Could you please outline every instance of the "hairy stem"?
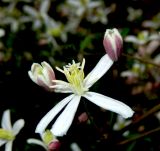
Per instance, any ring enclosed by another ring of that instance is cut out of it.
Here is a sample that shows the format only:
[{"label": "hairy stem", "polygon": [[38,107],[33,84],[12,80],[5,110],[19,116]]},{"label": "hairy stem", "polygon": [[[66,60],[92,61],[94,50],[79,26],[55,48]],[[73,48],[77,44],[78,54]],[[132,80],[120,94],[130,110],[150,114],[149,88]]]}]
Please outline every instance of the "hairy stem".
[{"label": "hairy stem", "polygon": [[160,104],[159,104],[155,106],[149,110],[141,116],[135,120],[130,124],[121,130],[120,129],[120,133],[122,133],[134,126],[136,124],[140,122],[149,116],[153,114],[160,109]]},{"label": "hairy stem", "polygon": [[145,60],[142,58],[133,56],[128,54],[122,53],[122,56],[126,56],[125,57],[137,60],[146,64],[149,64],[154,66],[160,68],[160,65],[154,63],[147,60]]},{"label": "hairy stem", "polygon": [[135,136],[129,139],[119,142],[118,145],[123,145],[131,142],[144,137],[156,132],[160,131],[160,127],[153,129],[142,134],[137,136]]}]

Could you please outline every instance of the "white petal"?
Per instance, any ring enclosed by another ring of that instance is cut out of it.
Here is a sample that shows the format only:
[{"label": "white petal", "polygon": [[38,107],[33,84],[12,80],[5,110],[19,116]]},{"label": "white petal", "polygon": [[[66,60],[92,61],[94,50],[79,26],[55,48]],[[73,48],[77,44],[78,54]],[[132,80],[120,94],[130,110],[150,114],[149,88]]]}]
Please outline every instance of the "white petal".
[{"label": "white petal", "polygon": [[99,7],[101,4],[101,2],[97,2],[99,1],[95,2],[97,1],[93,2],[89,2],[88,4],[88,8],[92,9],[91,8]]},{"label": "white petal", "polygon": [[36,128],[35,132],[38,133],[42,134],[48,125],[53,119],[62,109],[73,97],[74,96],[73,94],[69,96],[64,99],[52,108],[41,120],[38,124]]},{"label": "white petal", "polygon": [[45,0],[44,2],[43,0],[40,6],[40,13],[43,13],[41,14],[46,13],[47,13],[48,10],[50,6],[50,1],[49,0]]},{"label": "white petal", "polygon": [[7,111],[4,111],[2,118],[2,123],[1,124],[3,129],[10,130],[11,132],[12,129],[10,115],[10,110],[5,110]]},{"label": "white petal", "polygon": [[27,139],[27,143],[31,144],[35,144],[41,146],[46,150],[47,150],[47,148],[43,141],[37,139],[31,138],[29,139]]},{"label": "white petal", "polygon": [[46,89],[48,91],[52,90],[50,88],[50,86],[45,79],[44,76],[40,75],[38,75],[36,80],[38,81],[35,83],[42,87]]},{"label": "white petal", "polygon": [[37,83],[37,81],[35,77],[31,71],[28,71],[28,74],[30,78],[33,82]]},{"label": "white petal", "polygon": [[8,141],[1,139],[0,140],[0,147],[6,143]]},{"label": "white petal", "polygon": [[54,83],[51,87],[50,85],[50,88],[53,88],[55,92],[62,93],[72,93],[72,89],[70,88],[70,84],[64,81],[60,80],[52,80],[53,84]]},{"label": "white petal", "polygon": [[12,151],[12,149],[13,141],[10,141],[6,143],[5,147],[5,151]]},{"label": "white petal", "polygon": [[139,40],[134,36],[130,35],[132,36],[127,36],[125,39],[126,42],[131,42],[137,44],[141,44],[141,40]]},{"label": "white petal", "polygon": [[74,151],[82,151],[78,145],[77,143],[73,142],[70,146],[71,150]]},{"label": "white petal", "polygon": [[23,119],[20,119],[16,121],[13,126],[13,131],[16,136],[23,127],[24,127],[24,123],[25,123]]},{"label": "white petal", "polygon": [[100,60],[91,72],[88,74],[84,80],[84,83],[85,87],[89,88],[103,76],[108,70],[111,66],[112,66],[113,62],[107,54],[105,54]]},{"label": "white petal", "polygon": [[38,12],[36,10],[29,6],[25,5],[23,8],[25,12],[29,14],[31,16],[37,18],[38,14]]},{"label": "white petal", "polygon": [[54,90],[54,92],[59,93],[73,93],[71,89],[67,87],[65,87],[62,85],[56,85],[52,87]]},{"label": "white petal", "polygon": [[66,134],[69,128],[72,123],[73,120],[79,104],[81,96],[75,95],[66,107],[65,109],[58,118],[55,122],[54,125],[53,125],[51,130],[54,135],[57,136],[62,136]]},{"label": "white petal", "polygon": [[71,5],[75,7],[79,7],[81,5],[80,2],[81,1],[69,0],[67,2],[67,4]]},{"label": "white petal", "polygon": [[86,98],[97,105],[107,110],[109,110],[119,114],[125,118],[131,117],[132,116],[134,112],[130,107],[123,103],[119,101],[109,97],[93,92],[86,92],[84,95],[85,99]]},{"label": "white petal", "polygon": [[30,70],[33,74],[36,73],[37,73],[37,69],[40,70],[38,69],[42,70],[42,66],[41,65],[37,63],[33,63],[31,67],[31,70]]},{"label": "white petal", "polygon": [[47,62],[43,61],[41,64],[43,68],[42,72],[45,77],[46,81],[47,81],[48,85],[52,85],[52,80],[55,80],[55,74],[52,68]]}]

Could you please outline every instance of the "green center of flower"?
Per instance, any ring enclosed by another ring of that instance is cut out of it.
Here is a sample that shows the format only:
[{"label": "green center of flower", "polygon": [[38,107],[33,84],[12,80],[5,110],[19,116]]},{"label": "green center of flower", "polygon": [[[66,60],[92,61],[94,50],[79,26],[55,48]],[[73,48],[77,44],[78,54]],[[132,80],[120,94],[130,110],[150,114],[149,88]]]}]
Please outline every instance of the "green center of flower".
[{"label": "green center of flower", "polygon": [[73,91],[73,93],[80,95],[82,95],[85,91],[89,90],[88,89],[84,87],[84,71],[85,59],[83,59],[82,64],[78,63],[75,63],[74,59],[72,62],[72,64],[69,64],[63,67],[63,70],[61,70],[61,69],[57,67],[56,69],[61,72],[64,73],[67,79],[70,84],[71,87]]},{"label": "green center of flower", "polygon": [[44,142],[44,143],[48,145],[49,143],[55,139],[55,138],[51,131],[50,130],[46,130],[43,135],[42,138]]},{"label": "green center of flower", "polygon": [[0,139],[8,140],[8,141],[16,139],[15,138],[15,136],[12,131],[7,130],[0,128]]}]

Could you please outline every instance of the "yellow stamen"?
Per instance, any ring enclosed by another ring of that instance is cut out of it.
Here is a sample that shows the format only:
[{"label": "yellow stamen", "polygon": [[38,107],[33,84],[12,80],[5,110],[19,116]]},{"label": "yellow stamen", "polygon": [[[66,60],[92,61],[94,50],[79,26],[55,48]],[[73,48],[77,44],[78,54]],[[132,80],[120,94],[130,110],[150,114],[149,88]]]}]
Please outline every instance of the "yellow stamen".
[{"label": "yellow stamen", "polygon": [[70,84],[71,88],[73,91],[73,93],[80,95],[82,95],[85,91],[89,90],[88,89],[84,87],[84,82],[83,84],[84,78],[84,71],[83,71],[85,63],[85,59],[83,59],[82,64],[78,63],[75,63],[74,59],[72,62],[72,64],[69,64],[63,67],[63,70],[57,67],[55,68],[59,71],[65,74],[66,78]]}]

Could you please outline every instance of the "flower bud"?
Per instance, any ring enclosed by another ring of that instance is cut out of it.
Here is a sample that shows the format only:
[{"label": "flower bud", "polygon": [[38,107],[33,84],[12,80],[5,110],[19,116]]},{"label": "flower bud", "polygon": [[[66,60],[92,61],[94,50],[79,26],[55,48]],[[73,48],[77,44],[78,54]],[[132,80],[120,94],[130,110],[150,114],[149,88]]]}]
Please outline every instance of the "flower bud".
[{"label": "flower bud", "polygon": [[122,52],[123,42],[122,38],[119,32],[116,28],[112,29],[107,29],[104,36],[103,43],[104,47],[106,52],[113,61],[117,61],[119,56],[120,56]]},{"label": "flower bud", "polygon": [[54,90],[49,87],[53,85],[52,79],[53,80],[55,80],[55,74],[52,68],[48,63],[44,61],[44,62],[41,63],[41,65],[37,63],[33,63],[31,67],[31,70],[28,72],[29,76],[33,82],[34,82],[40,86],[41,86],[47,90],[50,91]]},{"label": "flower bud", "polygon": [[80,116],[78,116],[78,121],[81,123],[86,122],[88,120],[88,116],[86,112],[82,112],[84,113],[80,114]]},{"label": "flower bud", "polygon": [[48,146],[48,150],[51,151],[59,151],[61,145],[59,141],[57,140],[55,140],[51,142]]}]

